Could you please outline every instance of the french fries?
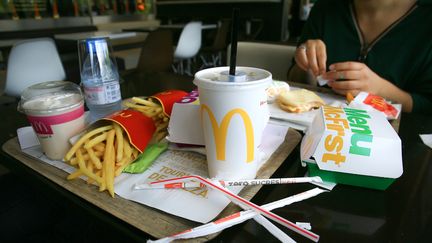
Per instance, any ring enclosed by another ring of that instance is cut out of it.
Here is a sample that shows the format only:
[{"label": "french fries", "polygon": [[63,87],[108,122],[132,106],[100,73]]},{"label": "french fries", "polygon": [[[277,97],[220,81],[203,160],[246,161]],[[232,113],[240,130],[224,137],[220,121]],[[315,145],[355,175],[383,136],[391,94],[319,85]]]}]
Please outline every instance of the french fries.
[{"label": "french fries", "polygon": [[[71,165],[78,169],[66,178],[70,180],[85,176],[87,177],[87,183],[99,186],[99,191],[107,191],[114,198],[114,178],[120,175],[124,168],[126,167],[138,157],[139,152],[135,147],[131,145],[122,127],[115,122],[111,122],[111,124],[99,127],[92,130],[83,135],[72,147],[66,154],[64,160]],[[136,97],[133,97],[130,102],[124,102],[125,106],[140,112],[153,120],[156,127],[156,130],[153,136],[153,141],[159,141],[167,135],[167,129],[169,120],[168,116],[164,114],[163,109],[159,102],[151,98],[144,99]]]},{"label": "french fries", "polygon": [[346,99],[348,104],[351,103],[352,99],[353,101],[354,99],[355,98],[351,92],[347,92],[349,93],[346,93]]},{"label": "french fries", "polygon": [[78,169],[66,178],[70,180],[85,176],[87,177],[87,183],[95,184],[99,186],[99,191],[103,191],[107,190],[112,197],[114,197],[114,178],[120,174],[124,168],[137,158],[139,151],[134,147],[130,143],[122,128],[116,123],[112,121],[112,124],[94,129],[83,135],[72,147],[65,156],[65,161]]},{"label": "french fries", "polygon": [[129,102],[127,101],[123,103],[125,106],[138,111],[142,113],[146,116],[152,118],[155,124],[156,128],[155,135],[154,133],[153,137],[157,142],[164,138],[168,134],[167,129],[169,121],[169,117],[163,113],[163,109],[159,102],[152,98],[145,99],[137,97],[133,97]]}]

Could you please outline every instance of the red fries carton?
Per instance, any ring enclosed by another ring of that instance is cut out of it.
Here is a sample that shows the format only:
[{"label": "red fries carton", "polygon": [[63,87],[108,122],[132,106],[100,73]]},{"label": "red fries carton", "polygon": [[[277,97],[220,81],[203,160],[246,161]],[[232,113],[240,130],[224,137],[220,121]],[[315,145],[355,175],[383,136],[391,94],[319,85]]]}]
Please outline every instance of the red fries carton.
[{"label": "red fries carton", "polygon": [[182,98],[186,96],[188,94],[184,91],[180,90],[168,90],[170,91],[166,91],[158,93],[150,97],[157,99],[160,103],[162,105],[163,111],[166,116],[170,117],[174,104],[179,101],[183,99]]},{"label": "red fries carton", "polygon": [[140,112],[134,110],[128,109],[130,110],[123,110],[116,112],[111,115],[107,117],[103,118],[103,120],[107,120],[115,122],[120,125],[127,134],[130,142],[136,149],[142,153],[145,149],[152,138],[154,133],[156,129],[155,125],[152,119],[144,115]]},{"label": "red fries carton", "polygon": [[400,113],[400,110],[385,100],[383,97],[375,95],[365,92],[360,92],[355,98],[355,99],[350,102],[349,106],[351,107],[368,110],[372,110],[373,109],[383,113],[389,120],[393,119],[397,119]]}]

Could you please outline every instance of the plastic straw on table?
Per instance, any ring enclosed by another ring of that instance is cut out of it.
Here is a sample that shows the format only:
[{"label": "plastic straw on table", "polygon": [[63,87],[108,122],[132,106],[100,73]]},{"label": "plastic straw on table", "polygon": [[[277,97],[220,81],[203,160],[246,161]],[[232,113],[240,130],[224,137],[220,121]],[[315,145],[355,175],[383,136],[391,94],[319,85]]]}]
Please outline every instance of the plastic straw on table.
[{"label": "plastic straw on table", "polygon": [[261,214],[257,214],[253,219],[260,224],[265,228],[274,236],[280,241],[286,243],[296,243],[296,241],[295,241],[284,232],[276,226],[270,222],[267,218],[263,217]]},{"label": "plastic straw on table", "polygon": [[237,42],[239,19],[239,10],[238,8],[234,8],[232,13],[232,17],[231,36],[231,45],[230,60],[230,64],[229,75],[234,76],[235,76],[236,70],[236,64],[237,46]]},{"label": "plastic straw on table", "polygon": [[[170,236],[153,241],[149,240],[148,243],[161,243],[170,242],[177,239],[189,239],[203,236],[218,232],[255,217],[257,213],[251,210],[244,211],[238,212],[212,222],[190,229],[178,233]],[[305,200],[318,195],[322,193],[327,191],[319,188],[315,188],[310,190],[270,203],[260,206],[269,211],[289,205],[298,202]]]},{"label": "plastic straw on table", "polygon": [[316,234],[308,230],[302,228],[298,226],[292,222],[273,213],[239,196],[234,194],[220,185],[220,183],[216,183],[196,175],[191,175],[182,177],[174,178],[159,181],[157,181],[161,183],[172,182],[177,182],[193,180],[197,180],[204,184],[208,187],[210,187],[222,193],[231,200],[231,201],[245,210],[251,210],[268,218],[274,221],[311,240],[315,242],[319,241],[319,235]]}]

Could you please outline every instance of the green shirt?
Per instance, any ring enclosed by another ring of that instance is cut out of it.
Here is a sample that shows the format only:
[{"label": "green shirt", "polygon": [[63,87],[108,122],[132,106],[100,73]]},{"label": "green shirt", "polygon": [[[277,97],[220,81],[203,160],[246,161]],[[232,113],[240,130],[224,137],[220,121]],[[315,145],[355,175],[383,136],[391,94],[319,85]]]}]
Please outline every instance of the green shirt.
[{"label": "green shirt", "polygon": [[326,45],[328,66],[336,62],[353,61],[362,61],[372,70],[383,78],[393,83],[400,88],[410,93],[413,99],[413,112],[432,114],[432,0],[419,0],[415,8],[381,35],[369,49],[362,47],[362,38],[356,27],[356,20],[351,1],[347,0],[319,0],[312,9],[308,20],[305,25],[299,44],[309,39],[321,39]]}]

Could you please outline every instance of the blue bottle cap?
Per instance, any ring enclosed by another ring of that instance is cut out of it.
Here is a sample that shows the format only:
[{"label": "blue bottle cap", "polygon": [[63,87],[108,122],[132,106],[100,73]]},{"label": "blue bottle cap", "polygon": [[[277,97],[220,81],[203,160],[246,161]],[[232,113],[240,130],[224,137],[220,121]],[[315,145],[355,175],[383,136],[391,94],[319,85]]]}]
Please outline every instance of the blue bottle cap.
[{"label": "blue bottle cap", "polygon": [[88,52],[91,53],[97,52],[95,51],[100,48],[107,49],[108,38],[106,37],[96,37],[92,38],[89,38],[84,40],[86,44]]}]

